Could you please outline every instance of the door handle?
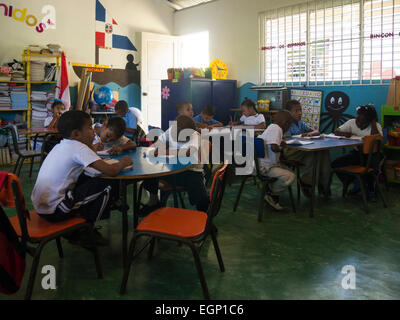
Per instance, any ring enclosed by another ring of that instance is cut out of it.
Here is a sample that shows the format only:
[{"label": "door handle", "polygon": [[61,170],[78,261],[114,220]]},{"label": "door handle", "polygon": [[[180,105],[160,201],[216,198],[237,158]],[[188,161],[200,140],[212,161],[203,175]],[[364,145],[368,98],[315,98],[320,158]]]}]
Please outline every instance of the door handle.
[{"label": "door handle", "polygon": [[143,92],[142,95],[144,96],[148,96],[148,93],[147,92]]}]

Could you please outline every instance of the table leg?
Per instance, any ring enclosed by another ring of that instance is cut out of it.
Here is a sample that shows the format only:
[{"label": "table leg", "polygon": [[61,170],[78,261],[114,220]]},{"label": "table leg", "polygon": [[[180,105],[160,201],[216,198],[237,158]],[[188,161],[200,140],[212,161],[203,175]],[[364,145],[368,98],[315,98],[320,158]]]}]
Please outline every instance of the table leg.
[{"label": "table leg", "polygon": [[133,186],[133,222],[134,230],[137,228],[138,224],[139,206],[139,202],[137,188],[137,181],[134,181]]},{"label": "table leg", "polygon": [[125,181],[121,180],[120,184],[120,188],[122,205],[122,244],[123,266],[126,267],[127,257],[128,228],[127,205],[127,184]]},{"label": "table leg", "polygon": [[310,210],[309,214],[310,218],[314,217],[314,213],[315,193],[315,189],[317,182],[319,179],[319,175],[320,157],[320,153],[318,152],[313,152],[313,163],[314,163],[312,175],[312,188],[311,193],[312,191],[311,200]]},{"label": "table leg", "polygon": [[179,207],[177,198],[176,185],[176,175],[173,175],[173,183],[172,190],[174,202],[174,207],[177,208]]}]

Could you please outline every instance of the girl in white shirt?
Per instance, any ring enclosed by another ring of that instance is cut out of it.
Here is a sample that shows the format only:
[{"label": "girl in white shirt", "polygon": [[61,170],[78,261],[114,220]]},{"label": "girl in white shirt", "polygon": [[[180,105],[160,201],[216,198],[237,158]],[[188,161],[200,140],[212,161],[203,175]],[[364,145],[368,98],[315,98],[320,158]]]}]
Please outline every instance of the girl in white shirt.
[{"label": "girl in white shirt", "polygon": [[244,101],[241,104],[241,109],[242,115],[239,122],[230,122],[230,125],[234,126],[237,125],[246,125],[253,126],[255,130],[256,129],[265,129],[266,127],[265,119],[263,115],[262,114],[258,114],[255,105],[254,101],[245,97]]}]

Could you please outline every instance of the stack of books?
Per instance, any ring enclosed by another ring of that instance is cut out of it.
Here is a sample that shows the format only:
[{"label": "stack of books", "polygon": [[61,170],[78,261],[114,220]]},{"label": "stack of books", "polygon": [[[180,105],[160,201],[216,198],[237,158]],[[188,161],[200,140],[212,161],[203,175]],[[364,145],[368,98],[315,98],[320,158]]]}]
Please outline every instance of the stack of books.
[{"label": "stack of books", "polygon": [[23,71],[12,71],[11,74],[11,81],[23,81],[27,80],[25,78],[25,72]]},{"label": "stack of books", "polygon": [[[32,91],[31,96],[32,118],[32,120],[39,120],[35,122],[41,121],[42,124],[48,115],[47,104],[48,99],[48,95],[47,92],[43,91]],[[54,100],[54,95],[53,98]]]},{"label": "stack of books", "polygon": [[10,95],[11,97],[11,101],[12,109],[27,109],[28,107],[28,95],[26,91],[24,92],[19,92],[11,91]]},{"label": "stack of books", "polygon": [[44,81],[45,77],[45,70],[46,62],[39,61],[35,61],[33,60],[30,65],[30,69],[31,76],[30,74],[31,81]]},{"label": "stack of books", "polygon": [[45,76],[44,81],[54,81],[56,78],[57,69],[58,69],[56,65],[54,64],[47,64],[46,67],[45,72]]},{"label": "stack of books", "polygon": [[9,87],[7,83],[0,83],[0,110],[3,109],[10,109],[11,107],[11,101],[9,91]]}]

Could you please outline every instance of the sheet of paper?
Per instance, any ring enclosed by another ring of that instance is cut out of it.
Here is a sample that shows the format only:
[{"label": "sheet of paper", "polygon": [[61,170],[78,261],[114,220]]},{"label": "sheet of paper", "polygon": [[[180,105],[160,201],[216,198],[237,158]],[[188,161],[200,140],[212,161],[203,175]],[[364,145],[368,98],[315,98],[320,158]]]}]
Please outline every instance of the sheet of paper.
[{"label": "sheet of paper", "polygon": [[321,138],[321,135],[306,137],[302,137],[301,133],[300,135],[293,135],[292,138],[296,138],[311,139],[317,139]]},{"label": "sheet of paper", "polygon": [[338,136],[332,133],[328,134],[323,134],[323,137],[331,138],[342,139],[359,140],[361,141],[363,138],[355,135],[350,136],[352,137],[347,138],[343,136]]},{"label": "sheet of paper", "polygon": [[[91,167],[85,167],[84,172],[85,170],[85,174],[91,177],[95,177],[103,175],[102,174],[101,172]],[[119,162],[119,160],[115,159],[103,159],[106,163],[111,165]],[[132,169],[134,165],[130,165],[124,168],[123,167],[123,171]]]},{"label": "sheet of paper", "polygon": [[100,155],[109,155],[108,151],[111,149],[107,149],[107,150],[98,151],[97,154]]},{"label": "sheet of paper", "polygon": [[294,139],[290,139],[292,140],[288,140],[287,139],[286,144],[300,145],[304,145],[313,144],[313,142],[311,141],[305,141]]}]

